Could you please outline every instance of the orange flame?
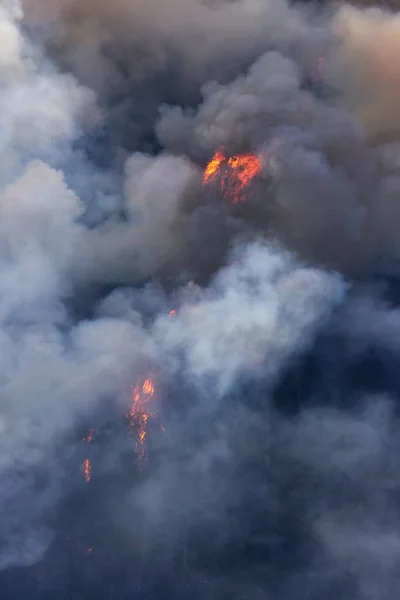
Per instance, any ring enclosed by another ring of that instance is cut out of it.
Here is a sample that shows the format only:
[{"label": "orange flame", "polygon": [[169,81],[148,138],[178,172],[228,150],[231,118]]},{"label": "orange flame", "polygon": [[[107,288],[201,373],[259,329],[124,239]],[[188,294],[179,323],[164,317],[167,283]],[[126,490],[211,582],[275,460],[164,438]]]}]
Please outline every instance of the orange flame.
[{"label": "orange flame", "polygon": [[204,175],[204,184],[207,184],[213,181],[221,168],[222,164],[226,162],[226,157],[221,151],[217,151],[213,157],[207,165]]},{"label": "orange flame", "polygon": [[147,435],[149,420],[157,416],[149,410],[148,404],[155,394],[155,387],[151,377],[137,383],[133,390],[132,397],[133,401],[128,416],[130,423],[130,433],[136,433],[136,441],[134,446],[135,452],[138,456],[139,464],[142,468],[147,459],[145,443]]},{"label": "orange flame", "polygon": [[[133,388],[131,397],[132,401],[129,412],[126,416],[129,422],[129,434],[135,436],[134,450],[138,457],[139,467],[143,467],[147,461],[146,442],[149,422],[158,416],[157,414],[152,412],[149,403],[154,398],[156,391],[153,379],[150,376],[139,380]],[[90,483],[92,476],[92,465],[90,459],[86,458],[83,462],[81,468],[86,483]],[[82,440],[87,443],[91,443],[98,432],[95,429],[91,428]],[[165,432],[165,428],[161,425],[161,431]],[[175,310],[170,313],[176,314]]]},{"label": "orange flame", "polygon": [[235,205],[245,201],[251,192],[248,188],[252,182],[261,171],[262,167],[261,160],[255,155],[249,153],[237,155],[227,158],[222,151],[217,151],[206,167],[203,179],[203,185],[208,185],[217,182],[219,182],[221,192],[224,197],[230,199]]},{"label": "orange flame", "polygon": [[83,463],[82,466],[82,470],[84,478],[87,484],[91,479],[91,473],[92,469],[90,460],[87,458],[86,458]]}]

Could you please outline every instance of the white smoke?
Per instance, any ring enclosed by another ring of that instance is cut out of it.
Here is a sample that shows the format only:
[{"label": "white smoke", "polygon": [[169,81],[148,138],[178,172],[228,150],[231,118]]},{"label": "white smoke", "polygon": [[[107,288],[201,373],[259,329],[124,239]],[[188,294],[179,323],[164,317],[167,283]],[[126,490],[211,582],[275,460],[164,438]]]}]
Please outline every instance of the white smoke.
[{"label": "white smoke", "polygon": [[166,345],[165,354],[170,357],[174,352],[183,353],[187,373],[200,381],[205,377],[210,377],[215,386],[214,393],[216,397],[225,393],[244,375],[262,375],[272,382],[287,360],[312,345],[313,338],[335,308],[343,299],[346,288],[344,282],[336,275],[298,265],[291,256],[272,248],[255,245],[246,247],[242,255],[238,253],[237,262],[220,272],[210,288],[205,291],[204,297],[190,304],[183,304],[178,316],[173,319],[162,317],[156,323],[156,338],[159,344]]}]

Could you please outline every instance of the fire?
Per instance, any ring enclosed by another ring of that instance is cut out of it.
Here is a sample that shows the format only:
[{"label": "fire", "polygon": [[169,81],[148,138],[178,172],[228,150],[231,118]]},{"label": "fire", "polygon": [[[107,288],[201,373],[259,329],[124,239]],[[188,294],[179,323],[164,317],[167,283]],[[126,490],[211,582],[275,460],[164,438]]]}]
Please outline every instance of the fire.
[{"label": "fire", "polygon": [[[138,462],[140,467],[144,466],[147,459],[146,444],[149,424],[151,420],[155,419],[158,415],[151,410],[150,401],[154,399],[156,392],[154,381],[150,375],[139,379],[135,386],[132,386],[131,401],[131,405],[127,416],[129,427],[128,435],[134,436],[134,450],[138,458]],[[89,458],[86,458],[81,465],[81,470],[86,483],[90,482],[92,478],[92,464]],[[81,440],[86,443],[91,443],[100,432],[92,428],[88,432]],[[165,428],[161,426],[161,431],[165,432]],[[177,311],[170,311],[175,313]]]},{"label": "fire", "polygon": [[146,379],[143,385],[142,390],[143,394],[147,397],[151,398],[154,394],[155,391],[153,383],[150,379]]},{"label": "fire", "polygon": [[211,160],[207,165],[204,175],[204,184],[207,184],[213,181],[218,173],[222,165],[227,159],[221,151],[217,151]]},{"label": "fire", "polygon": [[147,402],[149,402],[154,395],[155,389],[153,382],[149,377],[140,383],[137,383],[133,390],[132,399],[133,397],[133,402],[131,407],[130,416],[134,416]]},{"label": "fire", "polygon": [[262,168],[261,160],[256,155],[248,153],[236,155],[230,158],[226,157],[222,151],[217,151],[211,160],[207,165],[204,173],[203,182],[205,186],[216,182],[219,183],[220,189],[223,197],[230,199],[235,205],[245,201],[251,193],[250,185],[260,173]]},{"label": "fire", "polygon": [[155,387],[152,379],[149,377],[138,382],[134,388],[132,394],[132,404],[128,416],[130,424],[130,432],[136,434],[136,441],[134,447],[135,452],[138,456],[139,464],[142,467],[146,461],[146,449],[145,444],[148,431],[148,427],[149,421],[157,416],[155,413],[152,413],[148,405],[154,396],[155,392]]},{"label": "fire", "polygon": [[95,431],[94,429],[90,429],[88,433],[88,435],[83,438],[82,437],[82,441],[89,443],[90,443],[93,441],[95,433]]},{"label": "fire", "polygon": [[91,473],[92,469],[90,460],[87,458],[86,458],[83,463],[82,466],[82,470],[84,478],[87,484],[91,479]]}]

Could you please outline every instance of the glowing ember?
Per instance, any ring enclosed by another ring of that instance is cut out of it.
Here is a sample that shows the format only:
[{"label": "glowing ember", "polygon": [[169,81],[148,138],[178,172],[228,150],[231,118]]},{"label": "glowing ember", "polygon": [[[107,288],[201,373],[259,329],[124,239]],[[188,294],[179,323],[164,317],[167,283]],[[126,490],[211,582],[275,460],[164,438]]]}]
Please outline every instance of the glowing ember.
[{"label": "glowing ember", "polygon": [[238,204],[245,201],[251,194],[250,185],[260,173],[262,168],[262,164],[260,160],[256,155],[250,154],[242,154],[227,158],[221,151],[217,151],[205,169],[203,180],[203,184],[207,185],[218,182],[223,196],[232,201],[233,204]]},{"label": "glowing ember", "polygon": [[85,436],[82,440],[85,442],[90,443],[93,441],[95,433],[95,431],[94,429],[90,429],[87,436]]},{"label": "glowing ember", "polygon": [[88,483],[91,479],[91,473],[92,469],[90,460],[87,458],[86,458],[83,463],[82,466],[82,470],[86,483]]},{"label": "glowing ember", "polygon": [[177,310],[173,309],[169,312],[169,315],[170,317],[174,317],[176,315],[176,311]]},{"label": "glowing ember", "polygon": [[136,434],[136,441],[134,446],[135,452],[138,456],[139,466],[143,467],[147,459],[145,443],[147,435],[149,421],[157,416],[156,414],[151,412],[148,403],[154,397],[155,391],[154,383],[151,378],[147,378],[137,383],[133,390],[132,399],[133,400],[128,417],[130,422],[130,432]]}]

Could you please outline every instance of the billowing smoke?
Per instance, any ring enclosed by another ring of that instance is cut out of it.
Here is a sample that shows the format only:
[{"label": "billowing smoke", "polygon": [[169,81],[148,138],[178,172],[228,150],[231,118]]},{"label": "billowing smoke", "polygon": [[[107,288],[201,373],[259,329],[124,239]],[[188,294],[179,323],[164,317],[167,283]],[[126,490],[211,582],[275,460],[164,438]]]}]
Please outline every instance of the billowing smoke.
[{"label": "billowing smoke", "polygon": [[400,81],[398,66],[400,16],[386,8],[288,3],[284,0],[3,0],[0,9],[0,585],[2,599],[86,598],[299,600],[329,599],[391,600],[399,595],[400,539],[399,389],[400,311],[399,307]]}]

